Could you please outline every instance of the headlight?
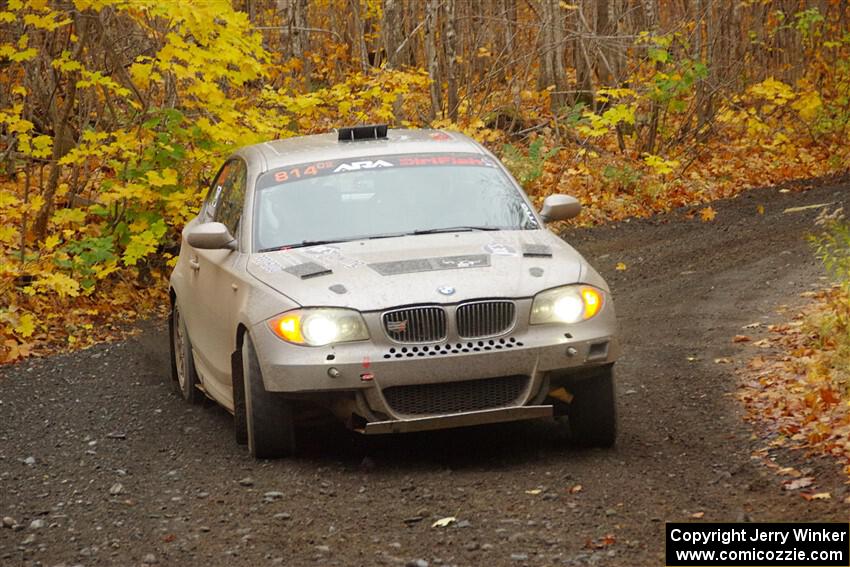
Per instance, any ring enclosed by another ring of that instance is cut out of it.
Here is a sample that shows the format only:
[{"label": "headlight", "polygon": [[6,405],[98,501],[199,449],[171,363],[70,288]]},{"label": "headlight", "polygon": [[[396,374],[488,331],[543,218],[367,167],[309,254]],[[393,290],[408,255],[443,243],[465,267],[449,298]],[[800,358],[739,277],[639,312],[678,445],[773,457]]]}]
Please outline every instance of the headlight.
[{"label": "headlight", "polygon": [[354,310],[334,308],[317,308],[313,309],[300,309],[287,312],[272,319],[268,322],[271,329],[277,336],[286,341],[296,344],[312,346],[320,346],[335,343],[364,340],[369,338],[368,330],[360,313]]},{"label": "headlight", "polygon": [[530,324],[559,323],[574,323],[592,318],[601,310],[604,299],[604,292],[594,287],[583,285],[572,285],[545,291],[538,294],[534,299],[531,313]]}]

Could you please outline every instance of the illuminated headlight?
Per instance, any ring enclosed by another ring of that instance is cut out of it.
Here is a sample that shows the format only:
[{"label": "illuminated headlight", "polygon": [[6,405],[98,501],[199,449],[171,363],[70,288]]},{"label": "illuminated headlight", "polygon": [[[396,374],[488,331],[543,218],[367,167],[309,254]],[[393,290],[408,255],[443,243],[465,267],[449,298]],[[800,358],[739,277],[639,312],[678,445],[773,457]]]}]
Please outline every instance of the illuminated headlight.
[{"label": "illuminated headlight", "polygon": [[594,287],[583,285],[572,285],[545,291],[538,294],[534,299],[531,313],[530,324],[561,323],[575,323],[592,318],[601,310],[604,299],[604,292]]},{"label": "illuminated headlight", "polygon": [[354,310],[334,308],[316,308],[314,309],[300,309],[288,312],[269,320],[269,326],[274,333],[282,339],[295,344],[317,346],[368,339],[369,335],[364,321],[360,313]]}]

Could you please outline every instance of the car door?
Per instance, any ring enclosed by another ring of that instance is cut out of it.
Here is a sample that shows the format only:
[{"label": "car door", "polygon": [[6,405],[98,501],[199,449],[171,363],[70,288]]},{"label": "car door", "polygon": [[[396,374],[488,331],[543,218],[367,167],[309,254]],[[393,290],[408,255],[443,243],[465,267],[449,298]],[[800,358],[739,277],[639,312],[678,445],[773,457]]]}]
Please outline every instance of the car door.
[{"label": "car door", "polygon": [[186,288],[181,289],[181,312],[187,326],[195,355],[196,366],[203,364],[203,358],[200,346],[206,342],[203,330],[203,317],[206,310],[206,306],[199,297],[198,289],[201,284],[200,271],[199,251],[188,243],[187,234],[197,226],[212,221],[233,168],[234,162],[227,162],[219,170],[209,188],[205,199],[200,209],[198,216],[185,227],[182,240],[180,253],[181,263],[185,256],[188,267],[185,271]]},{"label": "car door", "polygon": [[206,391],[228,408],[232,406],[231,371],[230,356],[235,348],[235,333],[238,309],[237,294],[239,288],[238,267],[244,258],[239,245],[241,222],[247,179],[247,168],[244,162],[238,158],[229,161],[223,166],[212,186],[207,200],[199,218],[199,222],[222,222],[237,239],[236,249],[206,250],[190,248],[192,272],[190,288],[194,294],[191,300],[196,305],[189,330],[197,368]]}]

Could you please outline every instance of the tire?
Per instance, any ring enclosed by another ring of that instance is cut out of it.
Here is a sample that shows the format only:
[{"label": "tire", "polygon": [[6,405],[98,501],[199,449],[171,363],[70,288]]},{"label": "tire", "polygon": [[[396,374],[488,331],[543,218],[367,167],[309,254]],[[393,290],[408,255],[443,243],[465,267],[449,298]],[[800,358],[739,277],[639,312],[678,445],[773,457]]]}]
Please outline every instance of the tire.
[{"label": "tire", "polygon": [[195,367],[191,344],[186,326],[180,311],[178,303],[175,299],[169,321],[172,376],[177,392],[188,402],[192,404],[201,404],[204,400],[205,396],[198,388],[200,381]]},{"label": "tire", "polygon": [[235,439],[238,445],[248,445],[248,435],[246,418],[245,395],[242,355],[242,349],[240,348],[233,353],[231,358],[232,378],[232,390],[234,405],[234,429]]},{"label": "tire", "polygon": [[616,441],[617,429],[616,401],[614,379],[613,365],[608,365],[595,371],[590,375],[574,384],[571,390],[574,397],[569,405],[568,416],[569,425],[573,438],[581,445],[593,447],[612,447]]},{"label": "tire", "polygon": [[268,459],[279,458],[291,455],[295,450],[294,414],[292,402],[273,392],[269,392],[265,389],[257,356],[250,335],[246,334],[243,341],[242,354],[245,412],[245,421],[247,425],[248,448],[251,455],[259,459]]}]

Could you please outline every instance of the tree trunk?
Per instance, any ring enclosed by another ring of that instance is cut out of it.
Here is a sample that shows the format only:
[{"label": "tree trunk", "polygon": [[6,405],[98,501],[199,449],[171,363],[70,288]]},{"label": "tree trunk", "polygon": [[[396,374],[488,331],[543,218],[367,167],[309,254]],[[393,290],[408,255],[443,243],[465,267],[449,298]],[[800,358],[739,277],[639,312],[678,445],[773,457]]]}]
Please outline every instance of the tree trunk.
[{"label": "tree trunk", "polygon": [[353,43],[352,50],[352,54],[359,62],[361,68],[364,72],[369,69],[370,63],[365,38],[365,30],[363,21],[361,17],[359,0],[349,0],[351,16],[352,39]]},{"label": "tree trunk", "polygon": [[586,0],[579,0],[578,9],[573,16],[574,23],[573,27],[576,38],[573,42],[573,60],[576,71],[576,93],[572,100],[574,104],[583,103],[586,107],[593,108],[594,102],[594,92],[592,64],[588,48],[590,35],[592,30],[585,16]]},{"label": "tree trunk", "polygon": [[[652,101],[647,133],[638,143],[639,153],[645,153],[652,154],[655,150],[660,114],[659,103]],[[656,0],[641,0],[641,4],[644,22],[648,31],[653,32],[657,28],[658,18]]]},{"label": "tree trunk", "polygon": [[425,7],[426,12],[425,16],[424,35],[426,60],[428,73],[431,81],[430,86],[431,107],[430,112],[430,119],[434,120],[438,114],[442,114],[442,98],[441,96],[442,84],[440,75],[437,46],[437,36],[438,14],[439,0],[427,0]]},{"label": "tree trunk", "polygon": [[397,63],[412,66],[420,66],[421,64],[417,59],[417,54],[421,52],[420,38],[419,29],[420,23],[425,24],[419,18],[420,12],[421,0],[395,0],[404,2],[400,10],[402,17],[403,40],[406,44],[399,54]]},{"label": "tree trunk", "polygon": [[540,45],[541,55],[541,65],[540,86],[544,88],[553,88],[550,100],[553,112],[559,111],[564,105],[566,101],[566,86],[564,61],[565,39],[564,21],[559,0],[543,0],[541,6],[542,10],[541,39]]},{"label": "tree trunk", "polygon": [[278,0],[278,10],[282,13],[283,17],[281,32],[281,46],[285,53],[289,53],[290,57],[300,60],[302,64],[303,76],[309,80],[312,66],[310,61],[306,54],[310,48],[310,41],[308,27],[308,0]]},{"label": "tree trunk", "polygon": [[[711,60],[711,53],[712,23],[713,17],[710,6],[705,6],[703,0],[691,0],[692,16],[696,23],[693,39],[694,52],[693,57],[695,61],[702,62]],[[697,117],[696,136],[698,140],[704,139],[705,133],[712,116],[712,102],[707,83],[708,78],[698,79],[696,86],[696,113]]]},{"label": "tree trunk", "polygon": [[658,24],[658,17],[657,0],[641,0],[641,6],[643,14],[644,26],[649,30],[654,30]]},{"label": "tree trunk", "polygon": [[500,0],[500,7],[501,15],[503,19],[502,40],[499,51],[499,56],[503,62],[498,77],[502,80],[508,72],[510,64],[515,54],[515,40],[517,16],[517,9],[516,0]]},{"label": "tree trunk", "polygon": [[[607,48],[611,44],[611,40],[608,36],[612,36],[610,21],[609,4],[609,0],[597,0],[594,26],[595,36],[595,41],[598,53],[596,67],[599,81],[602,85],[611,86],[615,85],[615,79],[613,71],[608,60],[607,53],[611,51]],[[599,35],[606,36],[600,40]]]},{"label": "tree trunk", "polygon": [[446,0],[445,19],[445,38],[444,38],[446,58],[447,98],[447,109],[449,118],[454,122],[457,122],[458,112],[458,89],[456,71],[457,37],[456,34],[456,5],[455,0]]},{"label": "tree trunk", "polygon": [[385,0],[383,15],[383,21],[381,26],[382,42],[385,55],[386,67],[391,69],[397,67],[400,61],[404,61],[403,54],[399,52],[403,41],[402,0]]},{"label": "tree trunk", "polygon": [[[79,72],[74,72],[68,75],[67,91],[64,95],[64,103],[61,111],[55,113],[53,117],[53,124],[54,140],[51,159],[51,166],[47,186],[43,192],[44,202],[35,219],[33,228],[37,243],[42,241],[46,235],[48,222],[53,209],[55,193],[58,188],[62,167],[58,162],[76,143],[70,124],[70,120],[76,101],[77,89],[76,84],[79,77]],[[87,42],[89,29],[86,18],[78,14],[74,19],[74,27],[79,37],[77,45],[71,57],[73,61],[79,61]]]}]

